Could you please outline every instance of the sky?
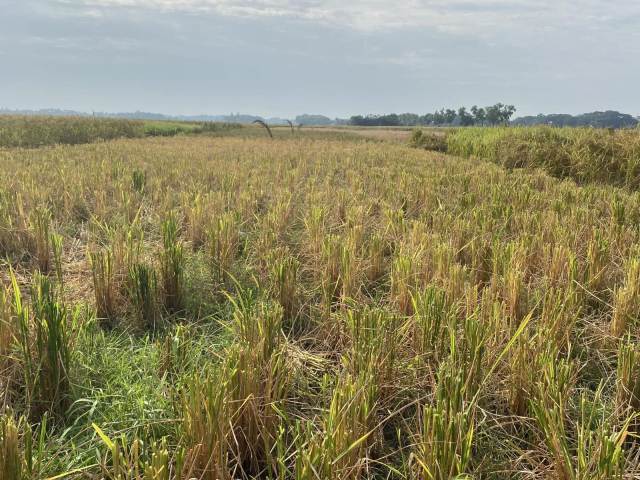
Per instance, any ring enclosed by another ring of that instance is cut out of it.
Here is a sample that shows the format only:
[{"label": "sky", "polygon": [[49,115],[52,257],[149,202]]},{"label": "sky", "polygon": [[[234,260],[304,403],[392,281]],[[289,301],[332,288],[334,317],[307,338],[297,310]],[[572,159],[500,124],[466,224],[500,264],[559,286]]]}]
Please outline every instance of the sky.
[{"label": "sky", "polygon": [[58,108],[85,111],[147,111],[179,115],[244,113],[291,118],[300,113],[316,113],[342,118],[357,114],[401,112],[427,113],[439,108],[504,103],[515,104],[519,115],[543,113],[578,113],[610,109],[640,115],[640,0],[179,0],[0,0],[0,107],[16,109]]}]

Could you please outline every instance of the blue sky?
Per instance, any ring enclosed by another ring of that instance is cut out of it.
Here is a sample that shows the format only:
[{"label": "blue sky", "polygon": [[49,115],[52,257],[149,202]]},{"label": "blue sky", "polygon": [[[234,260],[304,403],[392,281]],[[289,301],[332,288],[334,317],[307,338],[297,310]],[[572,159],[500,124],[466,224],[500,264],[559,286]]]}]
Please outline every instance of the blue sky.
[{"label": "blue sky", "polygon": [[506,102],[516,104],[519,114],[566,112],[575,113],[610,108],[640,115],[640,0],[410,0],[402,2],[371,0],[0,0],[0,108],[66,108],[87,111],[150,111],[174,114],[211,114],[237,112],[290,117],[303,112],[342,116],[360,113],[428,112],[441,107]]}]

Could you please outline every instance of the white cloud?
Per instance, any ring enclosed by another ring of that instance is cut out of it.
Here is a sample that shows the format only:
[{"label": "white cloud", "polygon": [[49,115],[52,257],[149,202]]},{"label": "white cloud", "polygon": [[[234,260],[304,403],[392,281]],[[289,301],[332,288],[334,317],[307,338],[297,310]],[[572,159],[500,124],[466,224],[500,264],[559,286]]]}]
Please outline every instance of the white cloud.
[{"label": "white cloud", "polygon": [[431,28],[454,33],[488,34],[490,29],[501,31],[523,29],[539,31],[550,28],[565,28],[575,26],[591,29],[602,28],[633,16],[640,16],[640,3],[636,0],[616,0],[614,7],[609,0],[408,0],[400,2],[385,0],[176,0],[58,0],[68,6],[138,8],[145,8],[191,12],[207,12],[236,17],[280,17],[310,21],[337,26],[345,26],[366,31],[415,27]]}]

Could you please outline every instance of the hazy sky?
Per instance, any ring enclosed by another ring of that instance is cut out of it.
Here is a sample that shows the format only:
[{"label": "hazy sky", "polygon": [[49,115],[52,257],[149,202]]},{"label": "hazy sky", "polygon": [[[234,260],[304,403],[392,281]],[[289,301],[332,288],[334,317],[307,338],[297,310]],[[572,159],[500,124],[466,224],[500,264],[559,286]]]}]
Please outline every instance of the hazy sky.
[{"label": "hazy sky", "polygon": [[563,112],[574,113],[610,108],[640,115],[640,0],[132,0],[0,0],[0,108],[66,108],[87,111],[151,111],[175,114],[224,113],[236,112],[288,116],[306,112],[342,116],[359,113],[428,112],[440,107],[506,102],[516,104],[519,114]]}]

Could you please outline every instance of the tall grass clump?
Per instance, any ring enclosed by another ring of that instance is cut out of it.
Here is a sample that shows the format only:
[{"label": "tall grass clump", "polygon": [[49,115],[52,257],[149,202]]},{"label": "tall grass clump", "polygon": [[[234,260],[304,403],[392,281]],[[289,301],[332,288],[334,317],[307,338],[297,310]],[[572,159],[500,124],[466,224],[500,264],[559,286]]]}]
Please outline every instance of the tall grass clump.
[{"label": "tall grass clump", "polygon": [[196,376],[190,381],[182,397],[183,426],[184,440],[186,447],[186,453],[184,469],[181,473],[187,478],[196,476],[205,480],[228,480],[232,479],[231,468],[232,422],[230,418],[233,412],[231,403],[227,393],[227,385],[224,375],[224,363],[221,368],[203,378]]},{"label": "tall grass clump", "polygon": [[184,429],[187,441],[187,469],[207,479],[252,478],[264,471],[275,472],[278,468],[274,447],[277,443],[280,419],[290,382],[282,335],[282,310],[278,305],[260,303],[256,304],[247,297],[235,304],[232,328],[238,341],[227,350],[225,361],[217,368],[201,377],[194,378],[183,397]]},{"label": "tall grass clump", "polygon": [[296,258],[290,255],[285,255],[274,260],[271,273],[273,283],[274,295],[278,302],[282,308],[284,318],[290,323],[294,322],[299,307],[298,290],[299,273],[300,263]]},{"label": "tall grass clump", "polygon": [[130,444],[124,435],[117,439],[110,439],[96,424],[92,424],[94,429],[107,449],[105,454],[100,454],[98,461],[103,477],[108,480],[138,479],[143,480],[170,480],[177,477],[176,473],[180,471],[182,458],[178,458],[177,472],[173,471],[166,439],[159,442],[153,442],[149,445],[136,437]]},{"label": "tall grass clump", "polygon": [[236,257],[239,246],[239,227],[236,217],[230,213],[226,213],[212,223],[208,231],[207,248],[214,275],[217,280],[223,283],[227,281],[231,272],[233,263]]},{"label": "tall grass clump", "polygon": [[157,275],[155,269],[148,265],[141,263],[136,263],[129,268],[129,274],[127,290],[129,298],[134,308],[136,321],[137,326],[142,329],[155,329],[160,316],[158,301],[158,292]]},{"label": "tall grass clump", "polygon": [[476,426],[476,416],[478,405],[478,394],[483,378],[483,359],[485,355],[486,327],[473,314],[462,322],[461,338],[456,339],[456,323],[449,324],[450,345],[448,358],[443,361],[438,369],[435,397],[432,402],[423,406],[418,413],[418,427],[411,456],[415,477],[422,479],[443,479],[460,477],[470,473]]},{"label": "tall grass clump", "polygon": [[638,412],[640,409],[640,347],[631,340],[629,335],[625,339],[621,340],[618,355],[617,378],[616,403],[619,409],[624,412],[629,410]]},{"label": "tall grass clump", "polygon": [[31,242],[29,225],[30,221],[28,216],[23,209],[23,199],[19,196],[13,199],[7,189],[0,188],[0,255],[7,257],[18,255],[22,256],[27,251],[29,251]]},{"label": "tall grass clump", "polygon": [[[624,449],[625,441],[630,434],[629,428],[634,416],[627,417],[620,422],[615,415],[608,414],[603,407],[603,384],[599,385],[591,399],[589,393],[583,392],[580,396],[578,408],[579,414],[575,426],[571,425],[568,416],[566,390],[572,374],[568,363],[561,361],[557,368],[549,363],[545,368],[545,375],[543,381],[551,390],[543,399],[540,395],[533,403],[534,414],[543,432],[546,444],[552,454],[554,477],[563,480],[576,480],[622,478],[626,461]],[[544,407],[543,402],[553,402]],[[575,433],[568,430],[575,428]]]},{"label": "tall grass clump", "polygon": [[50,237],[51,213],[49,209],[44,207],[36,209],[32,215],[31,223],[34,241],[35,256],[37,261],[37,266],[42,273],[48,273],[51,265],[51,250]]},{"label": "tall grass clump", "polygon": [[185,263],[183,246],[178,237],[178,226],[175,217],[171,216],[162,225],[163,249],[160,255],[160,270],[162,282],[162,288],[165,308],[172,313],[180,311],[184,305],[184,287]]},{"label": "tall grass clump", "polygon": [[208,209],[205,200],[201,194],[197,194],[195,198],[187,208],[187,237],[191,242],[192,249],[196,250],[204,245],[206,240],[206,224],[208,217]]},{"label": "tall grass clump", "polygon": [[160,360],[160,372],[161,376],[167,376],[172,379],[179,377],[181,373],[187,371],[192,359],[191,351],[195,336],[191,327],[187,325],[183,325],[177,324],[175,329],[166,334],[164,340],[159,344]]},{"label": "tall grass clump", "polygon": [[298,424],[294,478],[302,480],[341,478],[350,480],[361,478],[368,466],[368,457],[371,446],[370,440],[375,426],[376,386],[372,378],[366,372],[355,376],[348,374],[340,378],[334,390],[328,410],[322,416],[319,429],[315,430],[311,423]]},{"label": "tall grass clump", "polygon": [[563,360],[557,363],[555,358],[546,358],[543,364],[543,377],[539,384],[535,399],[532,403],[534,414],[544,434],[544,438],[553,456],[556,472],[559,478],[570,478],[571,460],[566,429],[568,410],[567,402],[570,398],[569,391],[572,386],[573,381],[572,365]]},{"label": "tall grass clump", "polygon": [[398,385],[399,372],[401,368],[399,347],[401,322],[397,315],[381,309],[364,308],[360,310],[348,310],[344,316],[346,326],[349,348],[343,355],[342,362],[354,376],[363,375],[369,375],[370,381],[376,384],[378,403],[391,399],[402,386]]},{"label": "tall grass clump", "polygon": [[10,293],[10,289],[0,285],[0,372],[4,372],[9,362],[10,351],[13,345],[15,336],[18,334],[17,323],[13,314],[12,303]]},{"label": "tall grass clump", "polygon": [[415,259],[411,256],[404,254],[399,254],[393,261],[391,272],[391,295],[395,302],[399,311],[406,315],[411,315],[413,312],[412,296],[415,290],[418,279],[418,269]]},{"label": "tall grass clump", "polygon": [[64,290],[63,259],[63,237],[56,233],[52,233],[50,239],[53,255],[54,270],[55,272],[58,287],[61,292],[65,291]]},{"label": "tall grass clump", "polygon": [[36,418],[46,412],[50,412],[61,418],[65,414],[69,404],[71,385],[70,377],[73,358],[72,333],[77,321],[78,312],[72,313],[58,300],[53,286],[47,277],[39,275],[35,278],[31,293],[32,310],[22,303],[20,291],[14,276],[13,280],[15,313],[20,323],[19,341],[23,368],[26,403],[32,416]]},{"label": "tall grass clump", "polygon": [[508,387],[509,405],[510,411],[521,418],[530,414],[530,399],[536,390],[537,376],[541,367],[539,363],[536,353],[540,347],[540,340],[536,337],[532,337],[529,331],[525,331],[517,340],[509,353],[509,372],[507,376]]},{"label": "tall grass clump", "polygon": [[627,268],[626,283],[615,292],[612,321],[611,326],[611,334],[616,337],[622,336],[629,326],[637,321],[638,315],[638,310],[640,307],[640,260],[634,257],[630,262]]},{"label": "tall grass clump", "polygon": [[602,410],[603,398],[603,388],[601,384],[597,389],[592,399],[585,393],[581,394],[579,409],[580,414],[577,426],[576,460],[573,469],[572,479],[581,480],[593,479],[604,480],[614,478],[622,478],[624,474],[626,461],[624,448],[627,438],[631,434],[629,430],[630,423],[634,420],[635,415],[629,416],[620,423],[615,415],[611,415]]},{"label": "tall grass clump", "polygon": [[89,252],[89,256],[92,272],[94,291],[97,318],[106,324],[112,323],[116,313],[116,302],[117,288],[114,267],[113,252],[109,249],[96,250],[98,251]]},{"label": "tall grass clump", "polygon": [[237,344],[229,351],[229,359],[234,366],[229,375],[229,393],[236,409],[234,420],[234,435],[236,443],[235,457],[246,470],[254,475],[266,468],[275,471],[276,465],[273,450],[277,437],[280,418],[290,385],[290,370],[287,361],[286,345],[282,331],[283,311],[279,305],[261,302],[254,306],[244,298],[235,305],[233,328],[237,338]]},{"label": "tall grass clump", "polygon": [[366,255],[368,262],[366,269],[366,275],[369,282],[373,284],[380,281],[385,272],[386,266],[385,258],[386,254],[387,246],[382,236],[378,234],[374,234],[367,243],[366,250]]},{"label": "tall grass clump", "polygon": [[411,456],[414,464],[415,478],[444,480],[461,476],[469,473],[475,430],[475,404],[466,400],[465,379],[458,373],[451,371],[451,366],[446,364],[441,367],[434,405],[425,405],[420,411],[418,424],[419,428],[414,441],[414,447]]},{"label": "tall grass clump", "polygon": [[449,328],[451,324],[455,324],[455,309],[446,301],[446,292],[436,287],[432,286],[411,296],[411,300],[413,315],[411,319],[412,335],[416,353],[437,364],[445,357],[449,349]]},{"label": "tall grass clump", "polygon": [[0,414],[0,477],[4,480],[26,480],[30,477],[27,474],[27,464],[20,437],[20,428],[18,423],[14,420],[13,415],[9,413]]},{"label": "tall grass clump", "polygon": [[146,172],[137,169],[132,172],[132,186],[133,190],[141,194],[145,192],[144,191],[146,186],[147,180]]}]

